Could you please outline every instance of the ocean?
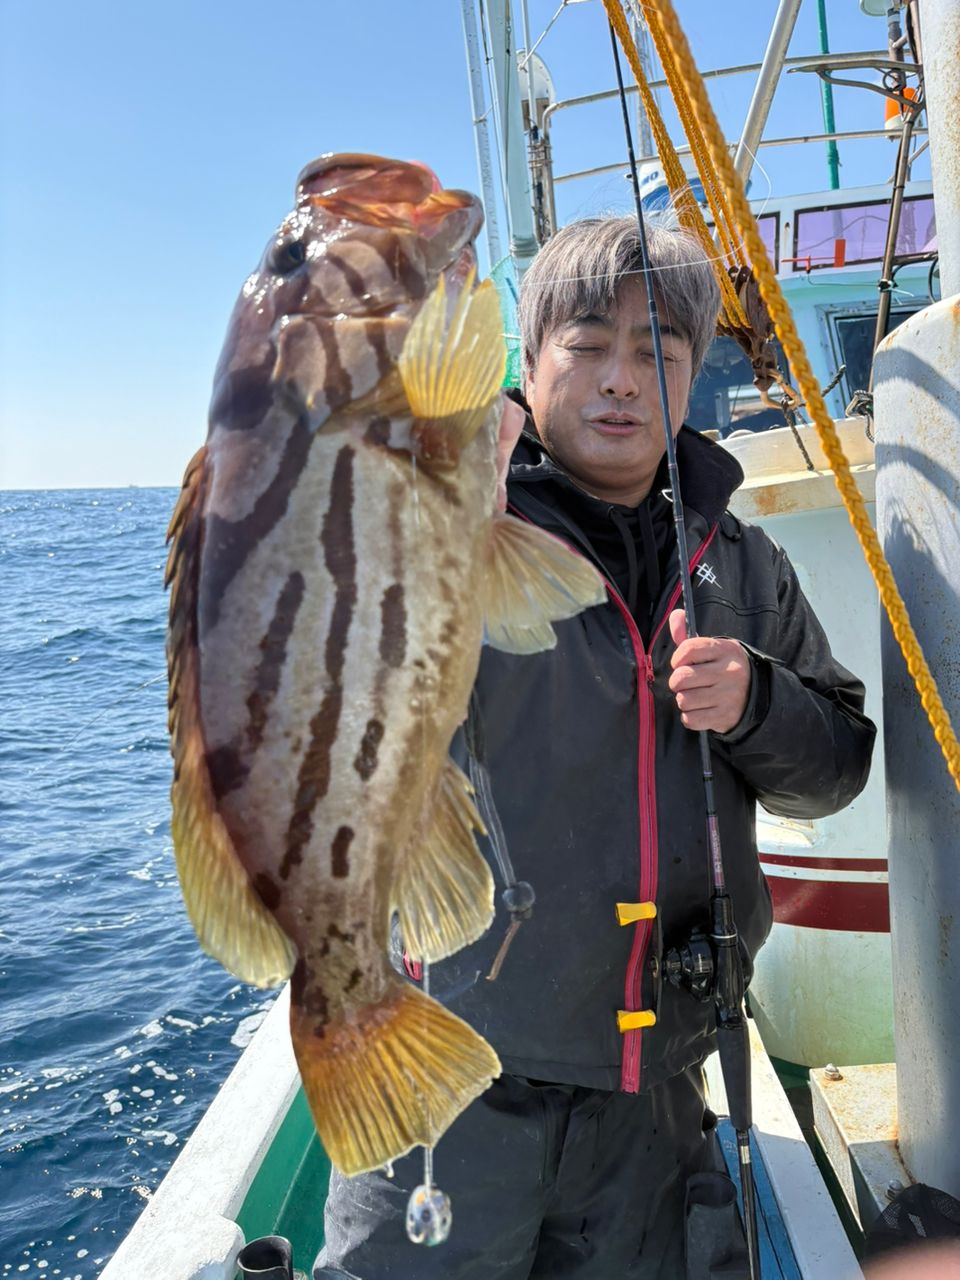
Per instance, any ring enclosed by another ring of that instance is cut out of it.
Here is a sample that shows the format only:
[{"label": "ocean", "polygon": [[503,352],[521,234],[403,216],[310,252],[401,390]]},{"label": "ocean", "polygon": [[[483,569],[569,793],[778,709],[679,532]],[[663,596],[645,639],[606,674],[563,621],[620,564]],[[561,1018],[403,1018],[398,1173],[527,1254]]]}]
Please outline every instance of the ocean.
[{"label": "ocean", "polygon": [[164,540],[175,489],[109,489],[0,493],[0,1074],[0,1276],[94,1280],[143,1208],[272,1003],[273,995],[240,984],[200,951],[184,911],[175,872],[169,821],[170,760],[166,730]]}]

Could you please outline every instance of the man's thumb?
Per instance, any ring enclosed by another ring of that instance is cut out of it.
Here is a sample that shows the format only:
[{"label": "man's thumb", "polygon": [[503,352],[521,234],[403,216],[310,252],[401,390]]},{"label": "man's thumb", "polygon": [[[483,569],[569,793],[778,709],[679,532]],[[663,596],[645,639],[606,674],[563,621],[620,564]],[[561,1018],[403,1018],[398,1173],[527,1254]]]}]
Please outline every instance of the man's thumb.
[{"label": "man's thumb", "polygon": [[687,638],[687,629],[685,615],[683,609],[676,609],[669,614],[669,626],[671,636],[675,645],[678,646]]}]

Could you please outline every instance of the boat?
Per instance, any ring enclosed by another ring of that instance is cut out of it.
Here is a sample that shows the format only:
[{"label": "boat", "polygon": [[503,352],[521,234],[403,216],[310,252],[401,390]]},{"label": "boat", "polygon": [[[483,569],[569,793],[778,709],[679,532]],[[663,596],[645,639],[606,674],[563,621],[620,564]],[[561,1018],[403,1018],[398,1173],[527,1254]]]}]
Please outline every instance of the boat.
[{"label": "boat", "polygon": [[[863,1080],[884,1076],[888,1108],[894,1047],[884,756],[880,743],[870,784],[858,801],[838,816],[807,822],[758,813],[758,839],[775,906],[775,924],[751,985],[755,1155],[762,1214],[763,1275],[839,1280],[861,1275],[852,1244],[886,1202],[887,1161],[866,1176],[858,1164],[849,1118],[858,1101],[835,1102],[844,1085],[863,1098]],[[329,1167],[304,1103],[286,1029],[288,998],[284,991],[103,1276],[103,1280],[233,1280],[243,1244],[266,1236],[287,1238],[297,1267],[307,1272],[322,1240],[322,1213]],[[933,306],[938,249],[932,181],[912,179],[910,137],[925,132],[908,112],[889,126],[902,131],[911,120],[898,181],[845,189],[832,181],[823,189],[756,199],[760,227],[832,413],[858,488],[875,520],[878,454],[870,394],[878,311],[890,309],[882,327],[912,332]],[[690,423],[714,436],[739,459],[747,477],[733,511],[764,526],[788,551],[838,657],[861,675],[871,692],[866,710],[880,723],[884,667],[878,599],[813,427],[794,403],[771,409],[755,390],[748,363],[729,338],[717,339],[691,403]],[[558,113],[608,97],[558,100],[546,62],[549,47],[526,30],[518,51],[512,0],[486,0],[481,31],[474,0],[462,0],[468,69],[473,96],[480,184],[488,211],[488,255],[501,296],[509,341],[517,278],[556,223],[556,185],[598,173],[555,174]],[[767,108],[782,75],[808,76],[811,85],[852,76],[867,87],[881,77],[900,88],[920,74],[891,36],[888,48],[850,56],[820,52],[788,60],[786,50],[800,0],[780,0],[763,62],[712,73],[757,77],[739,153],[746,167],[760,146],[826,144],[884,134],[889,125],[846,134],[830,124],[787,140],[763,137]],[[783,1087],[811,1070],[819,1150],[836,1161],[829,1189]],[[644,199],[653,207],[664,197],[657,157],[641,138]],[[923,0],[943,30],[960,39],[960,22],[945,0]],[[504,187],[495,184],[487,102],[496,106]],[[650,66],[639,3],[622,0],[639,48]],[[714,1062],[708,1065],[711,1103],[723,1112],[723,1088]],[[899,205],[901,228],[888,247],[886,229]],[[732,1176],[735,1169],[728,1123],[721,1133]],[[865,12],[887,13],[881,0],[860,0]],[[906,1182],[912,1178],[895,1150],[890,1157]],[[886,1148],[892,1123],[884,1110],[880,1123]],[[506,222],[510,250],[501,249],[500,221]],[[598,16],[598,40],[607,39],[602,13]]]}]

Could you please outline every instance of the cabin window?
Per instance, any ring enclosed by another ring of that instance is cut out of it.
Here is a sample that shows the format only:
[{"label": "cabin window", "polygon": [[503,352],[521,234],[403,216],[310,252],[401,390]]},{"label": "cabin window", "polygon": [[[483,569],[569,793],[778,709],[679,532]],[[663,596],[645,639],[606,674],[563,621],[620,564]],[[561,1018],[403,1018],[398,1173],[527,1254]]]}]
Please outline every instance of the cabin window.
[{"label": "cabin window", "polygon": [[[779,271],[780,263],[780,212],[767,213],[757,217],[757,226],[775,271]],[[715,226],[713,222],[707,221],[707,227],[713,237],[715,235]]]},{"label": "cabin window", "polygon": [[[878,200],[863,204],[827,206],[796,211],[794,245],[794,270],[815,270],[882,260],[889,221],[889,200]],[[933,196],[926,195],[904,198],[895,251],[898,261],[928,256],[936,251],[937,243]]]},{"label": "cabin window", "polygon": [[[734,338],[722,336],[715,338],[708,350],[704,365],[691,394],[688,424],[698,431],[713,430],[723,439],[738,430],[759,431],[786,426],[784,416],[778,409],[765,406],[753,381],[753,373],[749,362]],[[786,370],[788,366],[779,342],[774,340],[780,370]],[[776,399],[779,393],[775,385],[771,391],[771,398]]]},{"label": "cabin window", "polygon": [[[844,364],[846,368],[842,380],[845,393],[844,404],[848,403],[855,391],[868,389],[869,384],[877,318],[877,311],[875,305],[871,310],[854,313],[834,312],[828,319],[837,365]],[[893,306],[890,312],[887,330],[888,334],[921,307]]]},{"label": "cabin window", "polygon": [[760,234],[772,263],[775,271],[779,271],[780,263],[780,217],[779,213],[761,215],[757,220],[757,224]]}]

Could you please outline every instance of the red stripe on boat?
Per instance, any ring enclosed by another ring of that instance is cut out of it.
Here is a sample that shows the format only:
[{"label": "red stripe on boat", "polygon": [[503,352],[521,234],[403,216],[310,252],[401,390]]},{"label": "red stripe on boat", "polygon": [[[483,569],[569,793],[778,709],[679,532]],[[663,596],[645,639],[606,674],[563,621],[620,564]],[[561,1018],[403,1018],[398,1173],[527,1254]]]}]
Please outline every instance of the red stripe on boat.
[{"label": "red stripe on boat", "polygon": [[773,902],[775,923],[847,933],[865,932],[876,933],[890,933],[890,921],[888,888],[887,883],[814,880],[769,875],[768,882]]},{"label": "red stripe on boat", "polygon": [[888,864],[886,858],[865,858],[854,856],[842,858],[827,858],[799,855],[773,854],[760,851],[759,856],[761,862],[779,866],[785,866],[801,868],[858,872],[887,872]]}]

